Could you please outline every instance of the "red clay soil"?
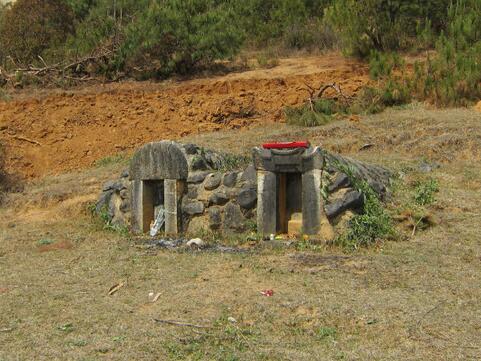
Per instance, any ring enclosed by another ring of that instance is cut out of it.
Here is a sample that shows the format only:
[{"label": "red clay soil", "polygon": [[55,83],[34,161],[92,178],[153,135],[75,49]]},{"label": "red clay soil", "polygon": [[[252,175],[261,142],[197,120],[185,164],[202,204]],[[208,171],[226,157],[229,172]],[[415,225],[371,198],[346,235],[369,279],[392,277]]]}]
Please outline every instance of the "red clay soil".
[{"label": "red clay soil", "polygon": [[144,143],[162,139],[179,139],[183,136],[226,129],[250,127],[255,124],[271,124],[283,121],[283,106],[303,104],[307,95],[305,83],[315,86],[330,82],[338,82],[346,94],[353,94],[369,81],[366,66],[355,61],[344,59],[339,53],[317,57],[282,59],[276,68],[254,70],[203,79],[174,82],[153,83],[149,82],[130,82],[91,86],[80,89],[65,91],[51,91],[44,94],[23,92],[9,101],[0,102],[0,144],[4,144],[7,171],[28,178],[60,173],[92,166],[96,160],[121,152],[131,152]]}]

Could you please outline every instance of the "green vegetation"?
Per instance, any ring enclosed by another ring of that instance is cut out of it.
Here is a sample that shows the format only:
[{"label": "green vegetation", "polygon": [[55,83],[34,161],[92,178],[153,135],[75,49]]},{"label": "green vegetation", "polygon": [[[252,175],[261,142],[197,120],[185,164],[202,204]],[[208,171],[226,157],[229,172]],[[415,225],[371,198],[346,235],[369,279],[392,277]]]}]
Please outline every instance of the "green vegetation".
[{"label": "green vegetation", "polygon": [[95,161],[94,164],[97,167],[104,167],[109,166],[115,164],[123,164],[123,163],[127,164],[129,160],[129,158],[126,154],[122,153],[118,153],[118,154],[113,155],[102,158]]},{"label": "green vegetation", "polygon": [[362,57],[369,57],[371,50],[385,51],[396,50],[407,50],[418,43],[418,34],[421,29],[429,28],[436,32],[442,31],[446,25],[444,21],[450,0],[427,0],[422,2],[410,0],[406,1],[402,0],[387,1],[383,0],[368,0],[364,1],[350,0],[333,1],[332,6],[327,9],[327,19],[341,35],[342,47],[346,54]]},{"label": "green vegetation", "polygon": [[[46,75],[46,71],[32,75],[18,70],[30,66],[42,68],[47,64],[61,64],[61,72],[69,72],[77,77],[97,75],[113,80],[125,77],[140,79],[163,78],[176,74],[189,74],[219,64],[219,60],[232,60],[244,50],[256,50],[258,66],[265,68],[277,66],[279,54],[292,50],[312,51],[339,48],[346,54],[369,60],[371,77],[378,82],[377,86],[363,90],[348,108],[343,104],[326,104],[324,100],[303,109],[286,109],[289,123],[311,126],[326,124],[334,114],[359,114],[382,111],[385,107],[408,103],[413,99],[426,100],[441,106],[467,105],[481,97],[481,3],[477,0],[429,0],[425,1],[347,0],[137,0],[18,0],[14,4],[0,7],[0,65],[13,73],[16,83],[45,83],[31,78]],[[426,51],[425,56],[412,67],[405,64],[398,51]]]},{"label": "green vegetation", "polygon": [[390,215],[374,190],[367,182],[354,176],[353,170],[343,164],[336,162],[335,167],[347,175],[352,185],[356,189],[363,195],[364,199],[363,209],[361,214],[356,214],[349,222],[349,227],[345,233],[338,237],[336,243],[348,249],[352,250],[371,245],[380,240],[391,238],[395,235],[395,231],[392,220]]},{"label": "green vegetation", "polygon": [[122,237],[128,237],[130,234],[128,227],[119,225],[112,222],[112,218],[106,205],[97,211],[95,203],[90,203],[87,208],[88,212],[91,215],[95,225],[100,229],[119,234]]},{"label": "green vegetation", "polygon": [[424,206],[429,205],[435,202],[435,193],[439,192],[439,185],[436,179],[430,179],[424,182],[419,182],[421,181],[416,182],[414,198],[415,203],[419,205]]}]

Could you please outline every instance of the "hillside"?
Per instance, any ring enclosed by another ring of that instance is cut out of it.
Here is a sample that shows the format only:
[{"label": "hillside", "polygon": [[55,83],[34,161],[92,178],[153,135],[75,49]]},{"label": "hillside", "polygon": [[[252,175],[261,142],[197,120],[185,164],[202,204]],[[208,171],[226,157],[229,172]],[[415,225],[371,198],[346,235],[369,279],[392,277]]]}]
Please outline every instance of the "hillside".
[{"label": "hillside", "polygon": [[284,59],[280,60],[280,64],[272,69],[259,69],[201,79],[155,83],[149,82],[129,82],[98,85],[65,91],[43,91],[33,94],[28,90],[18,92],[11,101],[0,101],[0,142],[5,144],[7,171],[29,177],[35,177],[89,167],[100,159],[123,152],[128,154],[144,143],[160,139],[177,139],[184,136],[219,130],[246,128],[253,126],[283,122],[283,106],[302,104],[307,97],[306,83],[315,86],[331,82],[338,82],[347,94],[352,94],[369,81],[366,66],[359,62],[347,60],[337,53],[332,53],[326,56]]}]

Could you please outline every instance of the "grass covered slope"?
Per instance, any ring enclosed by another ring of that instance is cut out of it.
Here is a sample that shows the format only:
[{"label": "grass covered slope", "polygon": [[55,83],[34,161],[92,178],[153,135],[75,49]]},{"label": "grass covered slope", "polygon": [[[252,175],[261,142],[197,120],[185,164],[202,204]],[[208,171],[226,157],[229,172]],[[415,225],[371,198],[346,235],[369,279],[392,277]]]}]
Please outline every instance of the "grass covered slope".
[{"label": "grass covered slope", "polygon": [[[23,193],[9,195],[6,206],[0,210],[0,269],[5,270],[0,277],[0,359],[69,359],[216,360],[361,359],[378,360],[475,359],[479,353],[479,265],[481,244],[478,236],[481,171],[477,142],[481,134],[480,114],[469,110],[433,110],[418,108],[397,110],[363,118],[357,123],[341,121],[322,127],[305,129],[284,126],[207,134],[185,139],[200,144],[228,147],[237,152],[267,139],[281,139],[287,135],[304,136],[330,150],[386,166],[403,174],[403,182],[418,189],[416,181],[425,178],[437,179],[439,191],[429,209],[437,224],[425,230],[407,231],[404,240],[386,242],[354,253],[345,253],[336,247],[304,248],[242,245],[253,253],[233,254],[194,252],[175,252],[146,248],[144,244],[102,229],[85,211],[86,205],[97,197],[101,184],[123,168],[125,164],[112,162],[80,172],[38,180],[28,185]],[[153,318],[178,321],[209,327],[198,328],[157,323]],[[430,202],[427,188],[419,188],[417,200]],[[109,297],[109,289],[120,282],[125,285]],[[161,294],[156,303],[149,303],[150,292]],[[261,296],[260,290],[274,289],[273,297]],[[374,146],[359,150],[367,142]]]}]

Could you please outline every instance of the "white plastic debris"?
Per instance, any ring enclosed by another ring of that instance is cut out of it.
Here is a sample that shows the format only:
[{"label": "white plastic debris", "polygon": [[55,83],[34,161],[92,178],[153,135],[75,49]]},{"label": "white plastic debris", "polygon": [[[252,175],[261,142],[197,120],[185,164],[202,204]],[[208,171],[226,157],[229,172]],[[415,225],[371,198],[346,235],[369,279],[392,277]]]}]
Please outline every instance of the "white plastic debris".
[{"label": "white plastic debris", "polygon": [[165,211],[163,207],[160,207],[156,218],[150,230],[150,236],[152,237],[156,236],[164,224],[165,220]]},{"label": "white plastic debris", "polygon": [[237,320],[236,319],[232,317],[228,317],[228,319],[227,320],[232,323],[237,323]]},{"label": "white plastic debris", "polygon": [[194,245],[197,245],[195,246],[200,247],[204,245],[204,242],[199,238],[195,238],[190,240],[189,240],[186,245],[190,247]]}]

